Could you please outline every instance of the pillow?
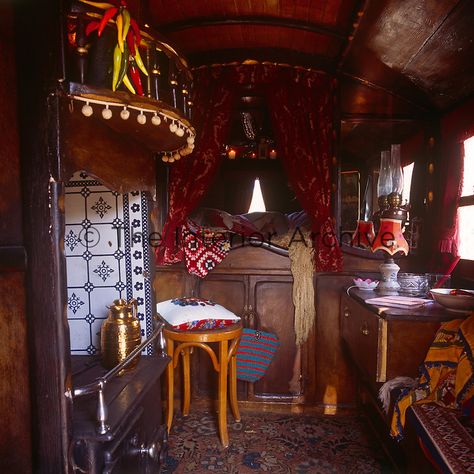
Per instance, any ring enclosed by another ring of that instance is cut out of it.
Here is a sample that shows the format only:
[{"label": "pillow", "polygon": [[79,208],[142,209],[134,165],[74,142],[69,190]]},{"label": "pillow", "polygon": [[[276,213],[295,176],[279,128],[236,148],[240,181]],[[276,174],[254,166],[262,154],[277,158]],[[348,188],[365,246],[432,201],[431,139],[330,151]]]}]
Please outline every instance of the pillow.
[{"label": "pillow", "polygon": [[210,300],[194,297],[182,297],[164,301],[157,304],[157,311],[167,323],[171,325],[174,329],[183,330],[210,329],[215,329],[222,328],[240,321],[240,317],[236,315],[222,306]]}]

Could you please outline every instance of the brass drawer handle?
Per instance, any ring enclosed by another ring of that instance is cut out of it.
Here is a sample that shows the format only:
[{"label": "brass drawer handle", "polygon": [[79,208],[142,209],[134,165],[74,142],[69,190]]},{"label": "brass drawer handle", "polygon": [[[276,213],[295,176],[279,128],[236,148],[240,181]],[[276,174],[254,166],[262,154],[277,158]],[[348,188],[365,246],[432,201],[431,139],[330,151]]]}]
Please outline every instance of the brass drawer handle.
[{"label": "brass drawer handle", "polygon": [[343,314],[345,318],[348,318],[350,316],[350,312],[348,308],[346,307],[344,307]]},{"label": "brass drawer handle", "polygon": [[364,323],[364,325],[360,328],[360,332],[365,336],[368,336],[369,334],[369,330],[366,323]]}]

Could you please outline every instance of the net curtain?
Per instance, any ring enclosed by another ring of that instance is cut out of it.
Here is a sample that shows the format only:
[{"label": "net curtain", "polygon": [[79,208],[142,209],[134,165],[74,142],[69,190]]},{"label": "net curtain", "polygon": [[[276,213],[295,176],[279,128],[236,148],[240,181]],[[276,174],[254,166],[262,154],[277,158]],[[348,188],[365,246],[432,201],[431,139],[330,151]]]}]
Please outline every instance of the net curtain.
[{"label": "net curtain", "polygon": [[331,216],[331,179],[330,174],[335,138],[333,127],[334,101],[334,80],[324,73],[280,66],[256,65],[224,66],[198,69],[194,73],[194,115],[193,120],[198,131],[194,153],[171,165],[169,189],[169,209],[162,235],[161,245],[157,247],[157,264],[173,264],[182,260],[183,252],[179,244],[179,230],[190,213],[196,208],[216,173],[222,159],[221,147],[228,137],[231,112],[241,86],[247,84],[257,85],[266,96],[278,148],[278,155],[282,160],[289,181],[301,205],[311,219],[315,254],[315,270],[320,271],[339,271],[342,267],[342,259]]}]

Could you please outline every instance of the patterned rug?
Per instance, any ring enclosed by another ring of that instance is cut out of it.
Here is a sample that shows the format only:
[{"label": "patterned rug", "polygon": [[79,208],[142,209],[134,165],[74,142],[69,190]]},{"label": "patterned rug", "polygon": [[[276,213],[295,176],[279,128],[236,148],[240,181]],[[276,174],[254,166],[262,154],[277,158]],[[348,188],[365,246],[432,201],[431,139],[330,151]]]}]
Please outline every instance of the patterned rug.
[{"label": "patterned rug", "polygon": [[295,415],[260,413],[256,414],[242,413],[242,422],[236,424],[229,415],[229,430],[230,444],[227,449],[222,449],[217,435],[216,416],[205,412],[191,413],[188,417],[184,418],[176,414],[170,436],[167,464],[162,473],[202,473],[207,471],[226,473],[254,473],[258,472],[307,474],[332,473],[387,473],[392,472],[384,455],[376,440],[370,436],[367,424],[363,417],[354,416]]}]

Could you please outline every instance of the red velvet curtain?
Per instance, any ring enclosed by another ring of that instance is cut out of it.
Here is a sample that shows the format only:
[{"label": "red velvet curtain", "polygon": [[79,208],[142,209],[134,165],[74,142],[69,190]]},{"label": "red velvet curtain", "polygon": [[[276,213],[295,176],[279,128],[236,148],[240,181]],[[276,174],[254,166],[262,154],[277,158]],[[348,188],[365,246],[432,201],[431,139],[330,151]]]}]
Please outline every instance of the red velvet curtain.
[{"label": "red velvet curtain", "polygon": [[266,94],[276,137],[290,182],[301,204],[311,219],[314,236],[316,271],[336,271],[342,268],[341,254],[331,220],[331,192],[330,165],[333,152],[334,136],[332,129],[334,105],[331,78],[323,73],[270,65],[239,65],[241,66],[213,67],[195,71],[195,102],[194,122],[199,132],[194,153],[189,157],[185,157],[171,167],[169,194],[169,210],[163,233],[163,243],[157,250],[157,260],[159,264],[169,264],[182,260],[182,250],[177,246],[176,233],[189,214],[196,206],[204,194],[220,163],[222,146],[228,135],[231,108],[239,87],[243,85],[253,85],[261,88]]},{"label": "red velvet curtain", "polygon": [[331,179],[330,172],[334,146],[333,122],[334,104],[333,80],[328,75],[317,72],[290,68],[284,68],[275,75],[267,90],[267,99],[272,119],[272,125],[288,177],[298,199],[311,219],[315,252],[315,267],[317,271],[340,271],[342,267],[342,258],[331,216]]},{"label": "red velvet curtain", "polygon": [[233,87],[229,87],[229,82],[235,82],[231,79],[232,73],[228,68],[209,68],[194,71],[193,122],[198,132],[194,152],[190,155],[184,157],[170,167],[170,172],[168,192],[169,196],[169,206],[167,218],[162,233],[162,241],[156,252],[158,264],[171,264],[181,261],[183,257],[182,249],[179,243],[181,226],[197,205],[207,189],[219,166],[221,158],[221,147],[228,135],[235,91]]}]

